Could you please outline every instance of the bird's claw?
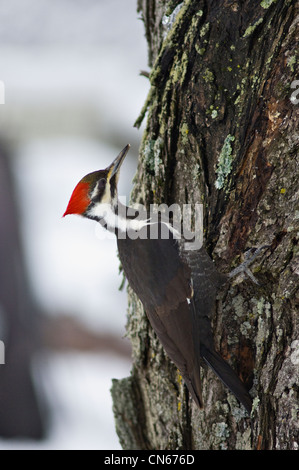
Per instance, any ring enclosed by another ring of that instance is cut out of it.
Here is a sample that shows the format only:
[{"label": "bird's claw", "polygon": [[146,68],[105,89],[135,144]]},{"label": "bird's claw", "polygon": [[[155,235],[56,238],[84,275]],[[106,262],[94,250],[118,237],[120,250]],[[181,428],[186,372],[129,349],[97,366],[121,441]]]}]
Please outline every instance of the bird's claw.
[{"label": "bird's claw", "polygon": [[264,245],[258,248],[252,248],[246,252],[245,257],[245,261],[229,273],[229,278],[232,278],[240,274],[244,274],[248,276],[255,284],[259,285],[259,283],[249,268],[249,267],[255,260],[258,256],[264,249],[267,249],[271,246],[267,245]]}]

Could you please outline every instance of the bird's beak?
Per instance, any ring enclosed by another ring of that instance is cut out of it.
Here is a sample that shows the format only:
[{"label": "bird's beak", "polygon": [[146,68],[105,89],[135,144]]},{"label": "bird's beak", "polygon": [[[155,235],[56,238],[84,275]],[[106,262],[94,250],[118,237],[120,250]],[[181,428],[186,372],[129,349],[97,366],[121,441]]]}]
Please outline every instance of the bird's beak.
[{"label": "bird's beak", "polygon": [[130,147],[129,143],[119,154],[116,158],[112,163],[109,168],[109,178],[110,180],[113,176],[117,175],[124,160],[130,148]]}]

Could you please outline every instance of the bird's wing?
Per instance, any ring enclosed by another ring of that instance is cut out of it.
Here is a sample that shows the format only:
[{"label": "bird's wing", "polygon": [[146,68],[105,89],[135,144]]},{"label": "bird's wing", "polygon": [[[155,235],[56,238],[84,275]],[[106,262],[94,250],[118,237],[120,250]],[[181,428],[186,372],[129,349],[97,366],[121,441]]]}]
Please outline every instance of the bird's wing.
[{"label": "bird's wing", "polygon": [[150,322],[161,342],[167,354],[179,369],[197,405],[202,408],[202,400],[200,382],[200,368],[199,364],[200,354],[199,334],[194,334],[193,316],[190,309],[190,300],[192,296],[191,272],[185,260],[180,256],[178,244],[174,239],[166,239],[146,240],[140,239],[136,240],[118,240],[119,252],[124,271],[131,286],[142,302]]},{"label": "bird's wing", "polygon": [[216,269],[212,261],[203,249],[190,255],[187,261],[185,257],[180,256],[178,244],[173,240],[162,240],[137,239],[137,240],[118,240],[120,256],[125,273],[131,286],[142,302],[150,322],[161,342],[166,352],[179,369],[196,403],[202,408],[202,401],[200,377],[200,356],[209,365],[225,384],[245,406],[248,412],[251,408],[251,399],[244,385],[231,368],[215,350],[211,325],[211,319],[213,314],[218,287],[226,280],[226,276],[221,275]]},{"label": "bird's wing", "polygon": [[190,311],[190,305],[186,300],[174,306],[171,310],[160,307],[158,310],[146,309],[147,315],[151,324],[163,346],[167,354],[178,368],[189,390],[198,406],[202,408],[203,404],[201,388],[200,371],[200,350],[199,335],[194,334],[194,330],[192,322],[192,315]]}]

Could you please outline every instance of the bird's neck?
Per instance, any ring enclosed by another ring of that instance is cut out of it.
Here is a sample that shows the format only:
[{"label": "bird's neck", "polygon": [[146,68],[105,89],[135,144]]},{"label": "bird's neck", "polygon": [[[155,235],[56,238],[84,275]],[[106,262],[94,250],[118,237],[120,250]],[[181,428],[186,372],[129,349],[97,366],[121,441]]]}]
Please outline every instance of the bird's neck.
[{"label": "bird's neck", "polygon": [[135,231],[139,231],[147,225],[147,213],[142,214],[138,211],[124,205],[117,199],[116,203],[103,203],[95,204],[88,213],[88,217],[99,222],[108,230],[116,234],[119,233],[126,233],[132,230]]},{"label": "bird's neck", "polygon": [[111,203],[97,203],[89,210],[88,217],[99,222],[104,227],[109,231],[113,233],[120,239],[127,239],[127,238],[135,240],[138,238],[168,239],[169,238],[182,239],[180,232],[176,230],[168,220],[164,220],[161,214],[149,213],[142,207],[137,209],[125,206],[119,200],[115,200],[115,204]]}]

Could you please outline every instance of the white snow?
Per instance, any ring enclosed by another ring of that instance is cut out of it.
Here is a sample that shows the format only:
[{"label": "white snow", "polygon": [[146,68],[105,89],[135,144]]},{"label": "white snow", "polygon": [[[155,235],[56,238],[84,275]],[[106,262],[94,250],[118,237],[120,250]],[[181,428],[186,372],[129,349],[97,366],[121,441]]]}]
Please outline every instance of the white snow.
[{"label": "white snow", "polygon": [[13,439],[15,440],[0,439],[0,450],[94,450],[121,449],[115,432],[110,391],[111,385],[111,378],[122,378],[124,373],[128,375],[130,366],[129,361],[92,354],[83,354],[69,353],[67,354],[45,354],[37,360],[34,367],[38,388],[42,388],[43,394],[52,411],[49,431],[47,439],[40,441]]},{"label": "white snow", "polygon": [[[122,279],[118,274],[119,263],[116,251],[116,241],[101,233],[95,223],[74,216],[62,217],[74,186],[85,174],[107,166],[128,142],[133,146],[122,168],[119,193],[128,197],[137,163],[137,150],[142,134],[132,127],[142,107],[149,88],[149,82],[138,74],[141,69],[147,69],[147,52],[143,24],[137,17],[137,0],[90,0],[86,1],[60,0],[11,0],[0,4],[0,50],[1,62],[0,79],[5,87],[5,105],[0,105],[0,139],[7,141],[12,152],[21,216],[23,242],[32,289],[42,309],[51,314],[65,313],[74,315],[90,327],[123,336],[126,319],[126,292],[117,291]],[[129,376],[130,361],[115,357],[74,353],[49,354],[37,359],[34,367],[37,385],[41,388],[52,410],[52,423],[48,438],[42,442],[11,440],[0,440],[0,449],[116,449],[120,446],[114,429],[110,392],[111,378]]]}]

